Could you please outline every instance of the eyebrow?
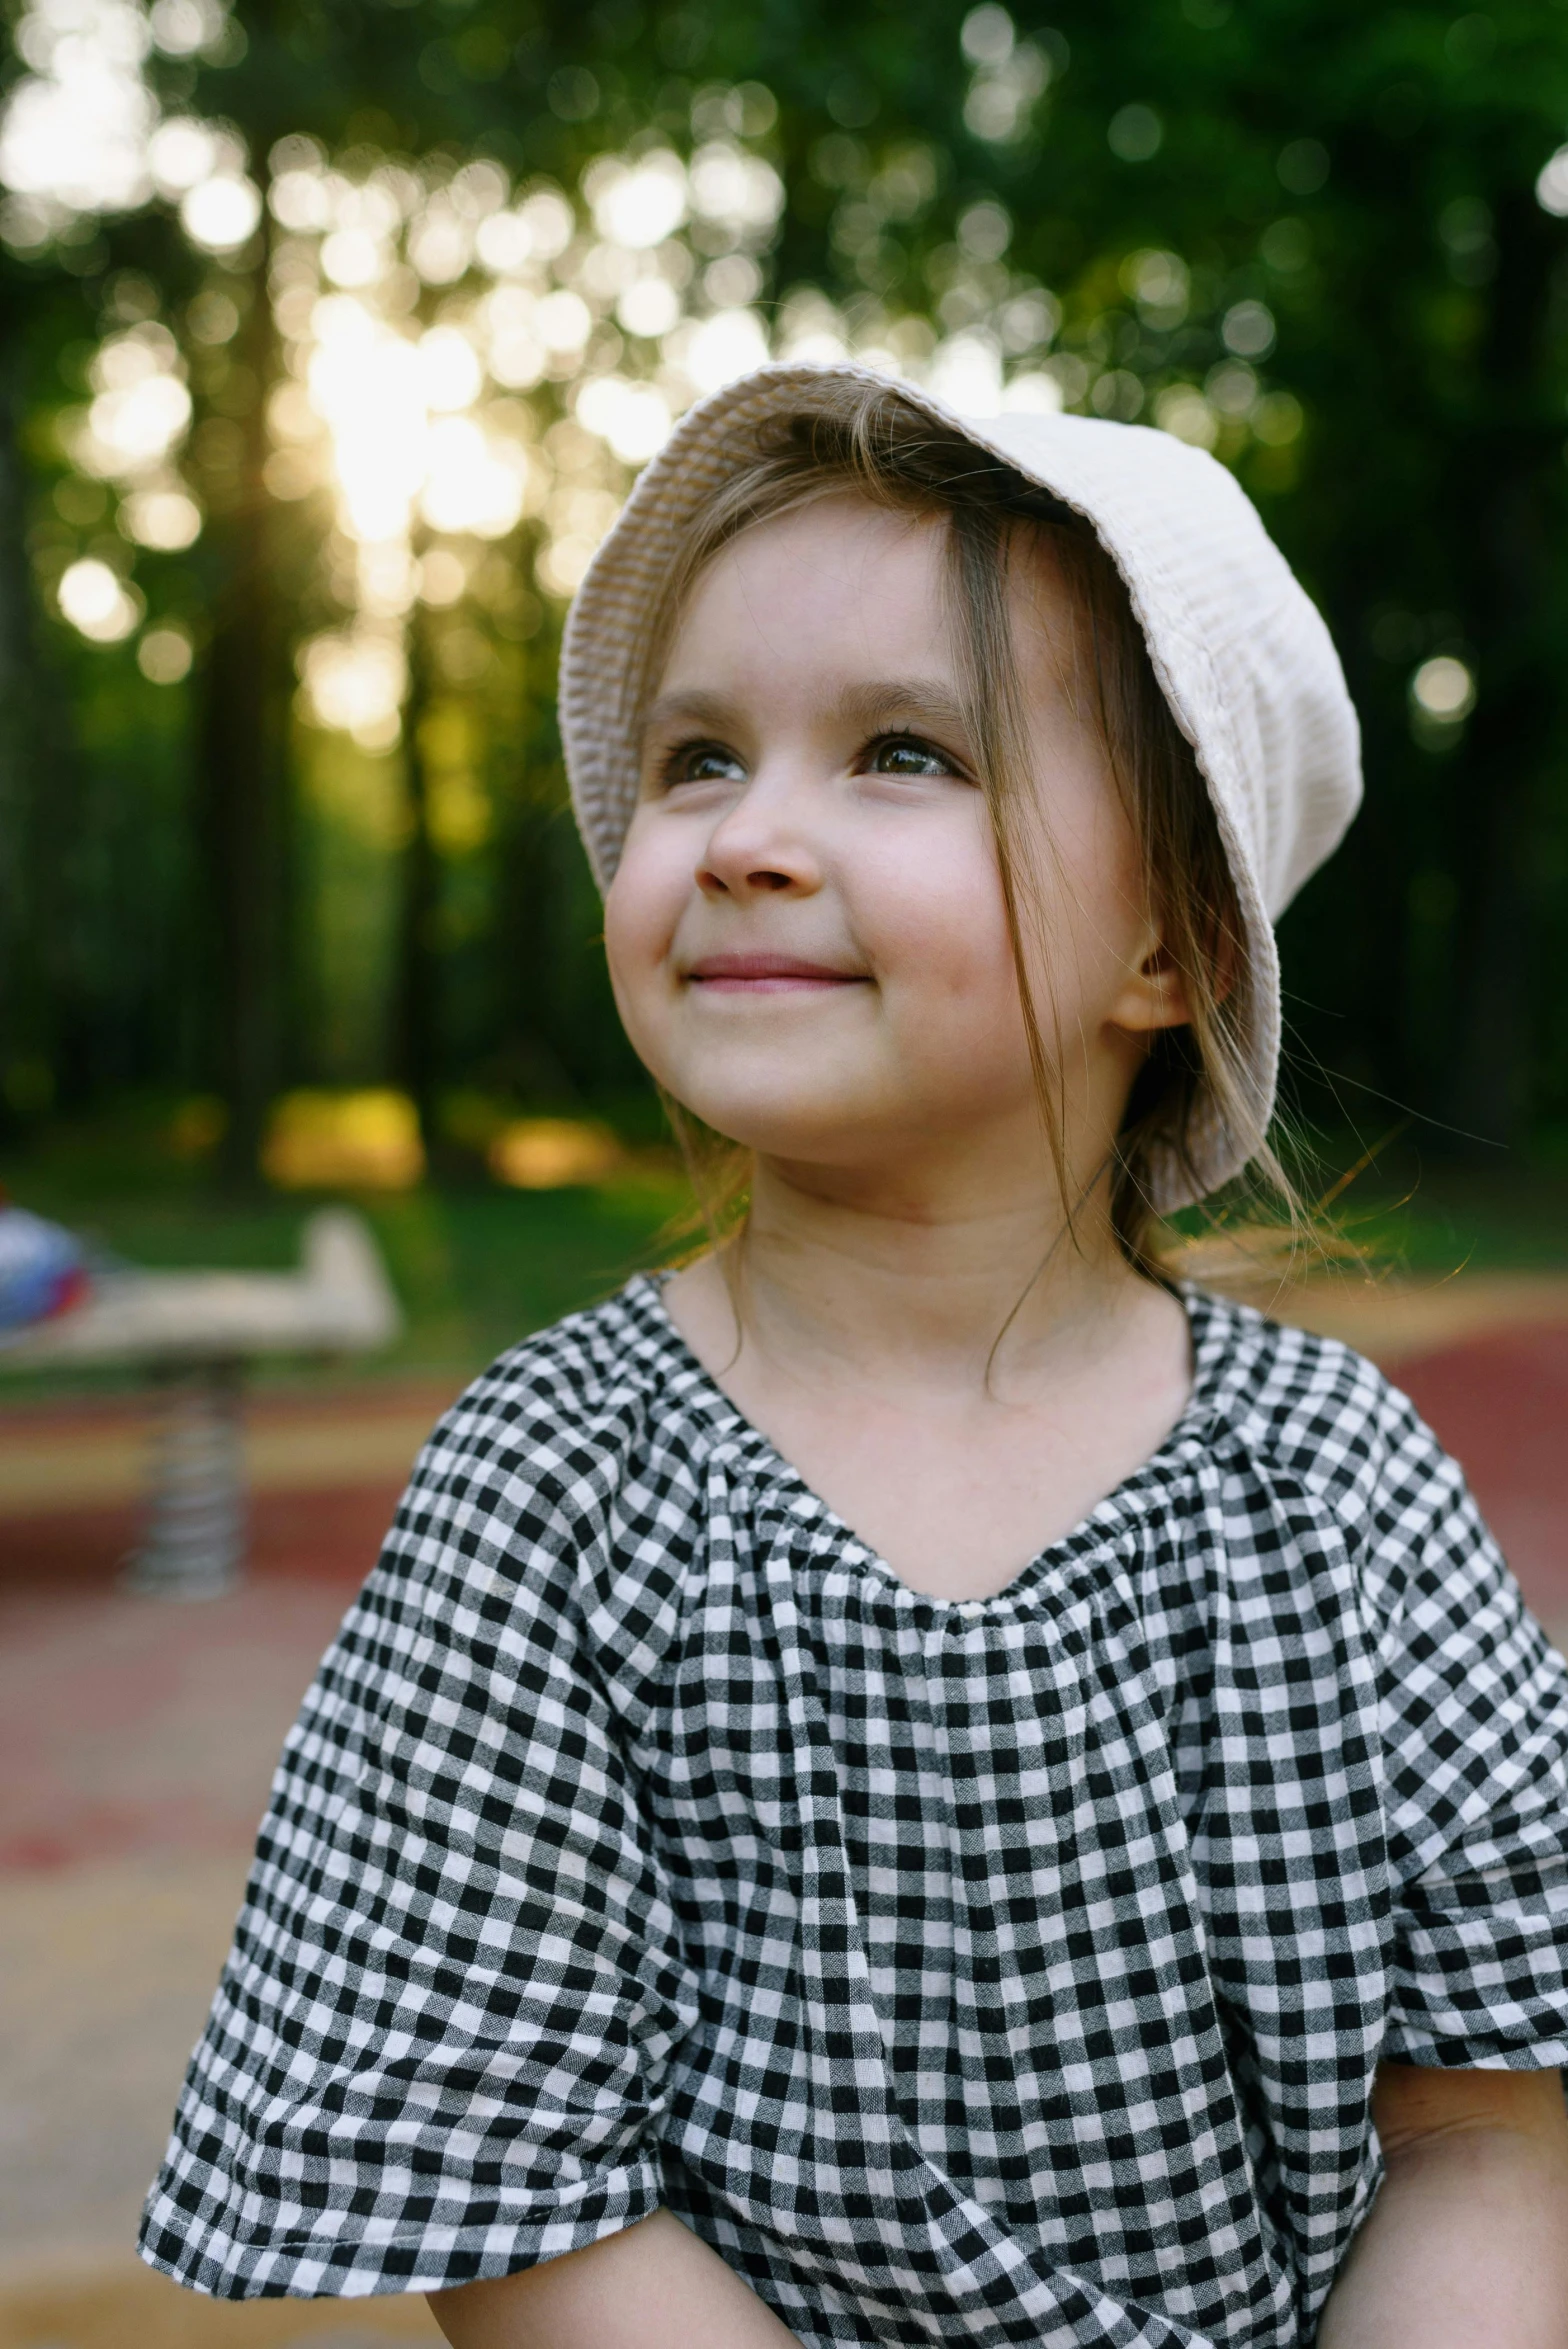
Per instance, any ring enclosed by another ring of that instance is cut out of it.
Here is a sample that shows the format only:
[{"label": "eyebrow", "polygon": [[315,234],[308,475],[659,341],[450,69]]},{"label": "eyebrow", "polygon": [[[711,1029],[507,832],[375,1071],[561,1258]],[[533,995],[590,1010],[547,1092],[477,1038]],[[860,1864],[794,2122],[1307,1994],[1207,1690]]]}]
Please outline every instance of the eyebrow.
[{"label": "eyebrow", "polygon": [[736,721],[740,714],[738,707],[723,696],[696,690],[661,695],[648,707],[641,731],[644,736],[665,725],[689,723],[712,728],[716,732],[722,732]]},{"label": "eyebrow", "polygon": [[963,705],[954,693],[934,681],[893,679],[850,688],[840,698],[839,706],[844,715],[871,729],[896,717],[918,717],[946,726],[962,728],[965,716]]},{"label": "eyebrow", "polygon": [[[834,713],[872,732],[896,718],[913,718],[962,730],[966,714],[957,695],[930,680],[875,680],[847,688],[833,705]],[[672,724],[691,723],[722,733],[742,719],[741,707],[725,696],[694,689],[659,696],[648,709],[643,734]]]}]

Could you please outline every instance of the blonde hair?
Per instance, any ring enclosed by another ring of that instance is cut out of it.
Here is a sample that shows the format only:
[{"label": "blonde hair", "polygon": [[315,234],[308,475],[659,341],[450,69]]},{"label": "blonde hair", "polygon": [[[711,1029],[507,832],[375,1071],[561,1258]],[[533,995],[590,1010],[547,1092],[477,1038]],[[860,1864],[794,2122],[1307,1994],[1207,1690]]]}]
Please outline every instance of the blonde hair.
[{"label": "blonde hair", "polygon": [[[1041,900],[1027,739],[1008,597],[1010,566],[1019,540],[1048,544],[1075,619],[1075,698],[1098,736],[1139,848],[1144,896],[1185,987],[1189,1023],[1157,1032],[1134,1082],[1109,1165],[1111,1226],[1127,1260],[1154,1277],[1167,1277],[1159,1197],[1198,1193],[1193,1133],[1198,1114],[1246,1132],[1251,1096],[1240,1007],[1246,988],[1244,933],[1233,878],[1205,779],[1158,683],[1123,581],[1087,521],[1000,460],[905,399],[896,387],[825,378],[738,448],[735,464],[688,520],[637,664],[640,706],[647,708],[687,599],[704,568],[742,532],[836,492],[850,492],[881,508],[945,521],[949,592],[960,654],[965,716],[992,824],[1035,1084],[1056,1175],[1071,1217],[1073,1208],[1061,1107],[1062,1036],[1047,1033],[1028,978],[1027,928]],[[750,1157],[706,1134],[679,1104],[666,1103],[713,1237],[732,1220],[746,1192]],[[1290,1184],[1266,1147],[1254,1154],[1253,1171],[1291,1212]]]}]

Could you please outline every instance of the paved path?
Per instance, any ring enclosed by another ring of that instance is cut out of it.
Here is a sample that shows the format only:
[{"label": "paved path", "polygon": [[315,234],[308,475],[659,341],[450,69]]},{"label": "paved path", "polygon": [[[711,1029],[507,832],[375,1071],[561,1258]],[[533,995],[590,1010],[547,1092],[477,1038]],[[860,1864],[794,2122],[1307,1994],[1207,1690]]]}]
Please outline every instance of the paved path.
[{"label": "paved path", "polygon": [[[395,2339],[438,2339],[421,2300],[213,2307],[140,2271],[125,2246],[226,1941],[275,1753],[307,1678],[375,1549],[413,1450],[446,1396],[428,1388],[265,1400],[251,1414],[255,1549],[250,1583],[230,1598],[186,1608],[124,1596],[112,1578],[134,1532],[139,1414],[125,1401],[0,1416],[0,1966],[10,1993],[0,2001],[0,2349],[283,2349],[309,2341],[359,2349]],[[1381,1322],[1361,1290],[1310,1299],[1301,1309],[1381,1354],[1463,1461],[1540,1614],[1568,1645],[1568,1291],[1516,1283],[1479,1300],[1473,1289],[1383,1298]]]},{"label": "paved path", "polygon": [[361,2349],[440,2338],[421,2296],[346,2303],[266,2302],[227,2306],[196,2299],[143,2269],[130,2250],[141,2195],[160,2154],[175,2091],[221,1964],[278,1745],[312,1669],[377,1547],[414,1452],[449,1391],[434,1387],[262,1400],[249,1414],[253,1555],[248,1585],[226,1599],[185,1607],[138,1600],[117,1590],[115,1572],[133,1540],[147,1413],[134,1399],[13,1410],[0,1418],[0,1975],[11,1993],[0,2001],[0,2349]]},{"label": "paved path", "polygon": [[[298,1496],[376,1486],[397,1490],[422,1439],[457,1386],[427,1383],[253,1398],[247,1408],[244,1441],[248,1481],[254,1494]],[[133,1509],[142,1488],[152,1413],[149,1401],[134,1393],[89,1401],[5,1406],[0,1394],[0,1525],[13,1527],[30,1519],[56,1519]],[[19,1548],[17,1537],[1,1537],[14,1560]]]},{"label": "paved path", "polygon": [[1497,1331],[1402,1364],[1395,1374],[1420,1409],[1461,1460],[1488,1519],[1538,1615],[1568,1652],[1568,1325]]}]

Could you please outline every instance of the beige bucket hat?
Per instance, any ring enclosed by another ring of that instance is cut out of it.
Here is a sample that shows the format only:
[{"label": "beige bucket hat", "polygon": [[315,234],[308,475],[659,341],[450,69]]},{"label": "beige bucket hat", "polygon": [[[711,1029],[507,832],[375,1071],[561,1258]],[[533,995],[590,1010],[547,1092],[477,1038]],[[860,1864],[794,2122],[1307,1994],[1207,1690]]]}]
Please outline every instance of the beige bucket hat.
[{"label": "beige bucket hat", "polygon": [[[1156,1205],[1168,1212],[1218,1188],[1244,1167],[1265,1137],[1277,1089],[1282,1004],[1273,922],[1341,839],[1361,799],[1358,723],[1328,631],[1231,473],[1207,454],[1159,430],[1064,414],[959,415],[914,386],[898,385],[903,398],[1002,460],[1088,520],[1125,581],[1158,680],[1206,778],[1238,893],[1247,950],[1239,1006],[1250,1092],[1243,1131],[1202,1102],[1193,1124],[1194,1169],[1156,1168]],[[577,821],[600,889],[608,889],[636,801],[638,654],[684,527],[717,483],[753,452],[761,425],[810,401],[825,376],[878,384],[887,380],[857,367],[777,364],[738,380],[690,411],[643,474],[588,570],[568,616],[561,662],[559,717]]]}]

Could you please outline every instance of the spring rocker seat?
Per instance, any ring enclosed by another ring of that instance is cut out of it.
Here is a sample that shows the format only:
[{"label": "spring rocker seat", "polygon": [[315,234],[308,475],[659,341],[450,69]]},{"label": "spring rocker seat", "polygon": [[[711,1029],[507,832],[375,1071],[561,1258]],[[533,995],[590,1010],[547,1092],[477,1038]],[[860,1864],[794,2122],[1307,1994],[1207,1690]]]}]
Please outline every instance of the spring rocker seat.
[{"label": "spring rocker seat", "polygon": [[140,1368],[156,1385],[160,1403],[139,1541],[123,1573],[126,1586],[150,1595],[184,1599],[218,1596],[236,1586],[243,1570],[248,1535],[241,1405],[246,1367],[265,1356],[338,1356],[378,1351],[398,1336],[403,1318],[374,1239],[362,1216],[341,1208],[312,1214],[305,1225],[300,1266],[292,1273],[116,1270],[98,1275],[85,1302],[10,1339],[0,1350],[0,1371],[33,1373],[116,1365]]}]

